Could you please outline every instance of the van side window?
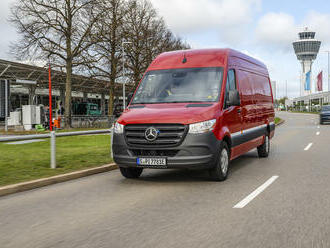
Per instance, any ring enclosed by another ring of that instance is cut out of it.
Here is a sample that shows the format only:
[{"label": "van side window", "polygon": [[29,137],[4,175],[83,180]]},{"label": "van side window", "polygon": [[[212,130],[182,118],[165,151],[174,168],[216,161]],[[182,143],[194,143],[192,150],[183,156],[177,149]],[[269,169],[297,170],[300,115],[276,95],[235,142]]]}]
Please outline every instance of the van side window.
[{"label": "van side window", "polygon": [[230,69],[230,71],[229,69],[227,75],[226,90],[225,95],[224,108],[228,108],[230,106],[226,106],[227,99],[228,97],[228,93],[230,90],[234,90],[237,89],[236,84],[235,72],[234,69]]},{"label": "van side window", "polygon": [[231,70],[228,70],[227,81],[229,81],[229,90],[235,90],[236,88],[236,84],[235,73],[233,69],[229,69]]}]

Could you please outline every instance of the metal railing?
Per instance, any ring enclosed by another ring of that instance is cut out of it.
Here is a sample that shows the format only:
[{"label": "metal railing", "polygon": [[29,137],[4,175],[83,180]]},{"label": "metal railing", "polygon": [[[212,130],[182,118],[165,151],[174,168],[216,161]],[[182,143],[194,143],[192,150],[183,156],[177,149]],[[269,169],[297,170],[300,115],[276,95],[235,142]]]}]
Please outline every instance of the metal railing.
[{"label": "metal railing", "polygon": [[[112,124],[113,125],[115,118],[114,116],[72,116],[71,119],[71,124],[73,128],[111,128]],[[64,125],[64,122],[65,118],[63,117],[62,122]]]},{"label": "metal railing", "polygon": [[[50,167],[53,169],[57,168],[56,167],[56,137],[75,136],[85,135],[102,134],[112,134],[113,130],[112,127],[111,129],[99,130],[80,131],[70,132],[57,132],[53,131],[49,133],[45,134],[30,135],[12,136],[0,137],[0,142],[7,142],[20,141],[38,139],[46,138],[50,138]],[[112,149],[112,145],[113,135],[111,135],[110,153],[112,158],[113,158]]]},{"label": "metal railing", "polygon": [[[73,115],[71,118],[71,127],[74,128],[100,128],[98,129],[105,128],[103,129],[111,128],[117,117],[113,116],[83,116]],[[61,128],[64,127],[65,120],[65,116],[61,116]],[[4,127],[5,129],[5,121],[0,121],[0,127]]]},{"label": "metal railing", "polygon": [[294,106],[296,107],[291,107],[287,109],[289,110],[301,112],[320,112],[322,107],[320,106]]}]

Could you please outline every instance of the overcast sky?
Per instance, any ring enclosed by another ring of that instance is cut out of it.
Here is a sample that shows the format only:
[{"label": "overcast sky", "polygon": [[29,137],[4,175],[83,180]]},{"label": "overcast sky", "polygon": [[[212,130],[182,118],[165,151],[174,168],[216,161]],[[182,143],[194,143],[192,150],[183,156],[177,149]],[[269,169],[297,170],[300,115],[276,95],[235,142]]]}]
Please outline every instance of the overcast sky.
[{"label": "overcast sky", "polygon": [[[316,38],[322,41],[319,55],[313,65],[312,77],[314,82],[319,71],[323,70],[324,89],[328,90],[327,81],[327,54],[323,51],[330,50],[330,3],[326,0],[285,0],[165,0],[151,0],[153,5],[164,18],[170,29],[189,43],[194,48],[227,47],[236,49],[263,61],[269,69],[271,79],[277,81],[277,96],[285,96],[285,85],[287,80],[289,98],[299,96],[299,82],[301,66],[297,60],[292,47],[292,41],[297,39],[297,33],[306,26],[312,30],[316,31]],[[0,43],[0,58],[4,59],[13,60],[7,52],[10,42],[17,40],[17,35],[13,27],[7,22],[10,5],[16,0],[1,0],[0,17],[1,38]]]}]

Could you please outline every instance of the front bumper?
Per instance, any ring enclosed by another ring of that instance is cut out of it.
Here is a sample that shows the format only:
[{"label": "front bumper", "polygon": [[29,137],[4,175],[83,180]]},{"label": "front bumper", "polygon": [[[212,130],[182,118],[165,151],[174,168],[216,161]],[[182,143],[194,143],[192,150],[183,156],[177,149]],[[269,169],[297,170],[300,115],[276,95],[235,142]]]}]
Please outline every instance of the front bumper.
[{"label": "front bumper", "polygon": [[[212,131],[204,134],[187,134],[181,145],[165,148],[152,146],[144,147],[145,148],[131,146],[127,145],[123,134],[114,134],[113,141],[113,150],[114,160],[120,167],[135,167],[158,168],[163,168],[165,167],[149,166],[145,166],[137,165],[137,157],[165,157],[167,161],[166,169],[167,168],[202,169],[211,168],[215,165],[215,157],[219,150],[220,144],[221,143],[214,135]],[[149,155],[151,154],[157,154],[155,155]]]},{"label": "front bumper", "polygon": [[320,117],[320,121],[323,122],[330,122],[330,115],[322,115],[321,113]]}]

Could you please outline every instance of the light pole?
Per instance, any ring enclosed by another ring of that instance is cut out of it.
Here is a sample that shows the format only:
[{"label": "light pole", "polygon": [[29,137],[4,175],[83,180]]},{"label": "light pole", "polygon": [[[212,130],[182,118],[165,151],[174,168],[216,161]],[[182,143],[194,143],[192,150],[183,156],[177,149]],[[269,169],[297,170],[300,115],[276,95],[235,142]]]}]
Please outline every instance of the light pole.
[{"label": "light pole", "polygon": [[8,85],[8,81],[6,78],[5,83],[5,132],[8,132],[8,87],[9,89]]},{"label": "light pole", "polygon": [[328,55],[328,91],[330,91],[330,51],[328,50],[326,51],[325,51]]},{"label": "light pole", "polygon": [[123,110],[125,110],[126,106],[125,92],[125,88],[126,80],[124,80],[125,72],[125,54],[124,45],[126,44],[130,44],[133,42],[123,41],[121,46],[122,50],[122,62],[123,78],[123,83],[122,81],[123,85]]},{"label": "light pole", "polygon": [[286,97],[288,98],[287,83],[287,79],[286,82]]}]

